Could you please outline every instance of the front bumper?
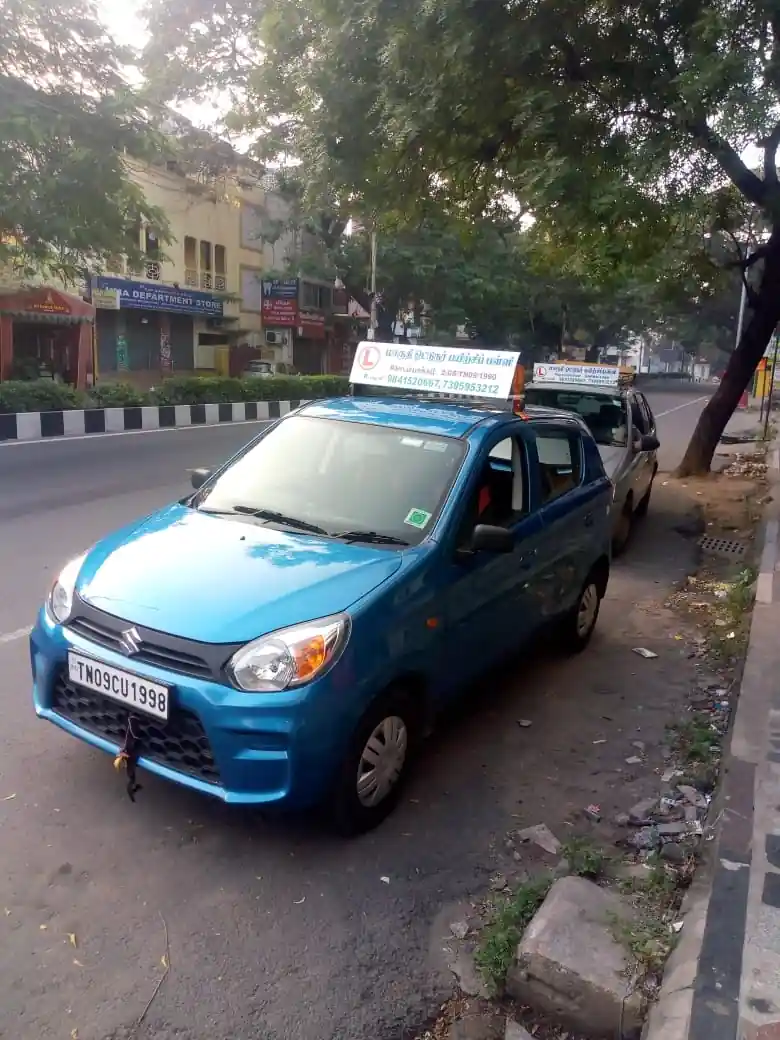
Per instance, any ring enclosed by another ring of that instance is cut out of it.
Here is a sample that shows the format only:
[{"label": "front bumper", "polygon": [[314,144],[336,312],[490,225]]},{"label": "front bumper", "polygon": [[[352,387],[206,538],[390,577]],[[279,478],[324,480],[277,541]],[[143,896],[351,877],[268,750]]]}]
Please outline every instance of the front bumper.
[{"label": "front bumper", "polygon": [[341,691],[337,667],[321,680],[300,689],[279,694],[247,694],[214,681],[187,676],[132,660],[56,625],[42,609],[30,638],[35,713],[84,741],[114,756],[124,742],[129,712],[125,705],[75,685],[68,679],[67,654],[72,649],[104,663],[170,687],[170,710],[168,722],[137,714],[138,766],[167,779],[232,804],[304,807],[320,801],[340,758],[351,723],[345,708],[348,702]]}]

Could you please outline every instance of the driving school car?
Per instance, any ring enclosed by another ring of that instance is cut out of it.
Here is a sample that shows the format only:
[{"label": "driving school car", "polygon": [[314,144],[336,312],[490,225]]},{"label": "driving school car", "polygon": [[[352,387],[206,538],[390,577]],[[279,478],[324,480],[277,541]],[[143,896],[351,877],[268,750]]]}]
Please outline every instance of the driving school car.
[{"label": "driving school car", "polygon": [[[227,802],[290,808],[325,802],[343,831],[354,832],[375,826],[395,805],[419,741],[441,708],[491,665],[512,654],[552,624],[567,648],[580,651],[591,638],[609,577],[611,487],[595,442],[582,419],[561,410],[532,407],[519,414],[507,405],[518,355],[499,351],[422,350],[400,358],[391,344],[361,344],[354,363],[352,397],[307,403],[267,428],[216,472],[196,471],[192,495],[114,533],[63,567],[30,635],[36,714],[113,756],[135,796],[137,767]],[[491,400],[422,400],[404,395],[421,378],[435,394],[443,382],[495,387]]]},{"label": "driving school car", "polygon": [[646,396],[632,386],[633,376],[615,366],[571,363],[542,363],[534,366],[533,380],[525,389],[525,403],[569,410],[580,416],[588,426],[595,439],[607,473],[614,485],[614,497],[612,509],[613,555],[621,552],[628,543],[635,519],[646,515],[649,507],[654,479],[658,469],[657,452],[659,445],[655,419]]}]

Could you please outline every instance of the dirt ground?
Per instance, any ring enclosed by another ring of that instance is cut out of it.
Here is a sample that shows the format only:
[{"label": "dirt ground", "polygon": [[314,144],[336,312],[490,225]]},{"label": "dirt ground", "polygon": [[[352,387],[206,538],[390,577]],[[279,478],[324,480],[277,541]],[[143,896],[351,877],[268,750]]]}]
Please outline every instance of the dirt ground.
[{"label": "dirt ground", "polygon": [[[462,963],[479,945],[479,926],[492,904],[526,880],[556,867],[560,857],[517,839],[518,830],[544,822],[563,845],[575,838],[586,839],[619,861],[628,857],[624,814],[644,798],[656,795],[673,756],[670,728],[689,718],[708,683],[727,691],[733,708],[746,639],[756,556],[754,533],[766,496],[765,466],[760,458],[739,458],[724,472],[704,479],[680,481],[662,475],[655,490],[651,516],[621,561],[617,562],[594,641],[581,657],[561,661],[551,648],[529,662],[518,662],[497,680],[490,712],[501,716],[504,745],[518,765],[491,793],[504,804],[508,826],[486,852],[491,878],[489,893],[474,893],[471,905],[452,909],[451,921],[465,917],[473,928],[464,941],[445,935],[443,947]],[[416,1033],[423,1040],[480,1040],[503,1036],[503,1018],[496,1017],[495,1006],[462,993],[444,1006],[439,1020]],[[581,1040],[571,1033],[537,1020],[530,1009],[508,1008],[538,1040]],[[723,556],[700,551],[701,536],[741,542],[745,555]],[[735,580],[742,582],[739,603],[726,591]],[[658,656],[644,657],[634,651],[641,647]]]}]

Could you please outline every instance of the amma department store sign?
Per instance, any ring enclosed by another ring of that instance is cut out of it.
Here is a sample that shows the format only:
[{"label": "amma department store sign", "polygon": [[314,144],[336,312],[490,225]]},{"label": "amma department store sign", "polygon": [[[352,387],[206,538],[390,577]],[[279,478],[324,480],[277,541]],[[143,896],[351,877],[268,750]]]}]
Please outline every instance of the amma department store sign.
[{"label": "amma department store sign", "polygon": [[223,317],[223,300],[209,293],[158,286],[147,282],[135,282],[120,278],[99,276],[93,280],[93,292],[102,293],[113,290],[119,295],[119,309],[149,310],[209,317]]}]

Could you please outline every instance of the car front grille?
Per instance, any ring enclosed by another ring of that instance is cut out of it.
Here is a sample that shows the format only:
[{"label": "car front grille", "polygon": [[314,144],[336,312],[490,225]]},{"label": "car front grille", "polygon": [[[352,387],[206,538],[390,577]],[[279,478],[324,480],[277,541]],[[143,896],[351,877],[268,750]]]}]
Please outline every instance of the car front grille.
[{"label": "car front grille", "polygon": [[[198,656],[161,645],[147,638],[143,638],[138,651],[132,655],[132,661],[147,664],[194,677],[212,679],[212,669],[207,661]],[[119,653],[124,653],[121,642],[121,629],[128,628],[128,623],[115,623],[113,627],[91,617],[76,616],[68,623],[67,628],[94,643]]]},{"label": "car front grille", "polygon": [[220,784],[219,773],[205,732],[199,719],[195,714],[180,708],[172,708],[168,722],[158,721],[136,712],[131,713],[123,706],[101,695],[73,684],[63,670],[57,678],[54,689],[52,708],[56,714],[93,734],[98,735],[120,746],[124,743],[130,714],[134,720],[134,731],[138,739],[138,752],[140,756],[211,784]]}]

